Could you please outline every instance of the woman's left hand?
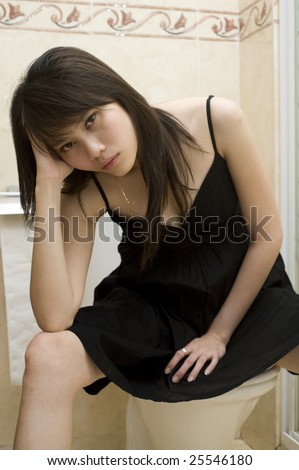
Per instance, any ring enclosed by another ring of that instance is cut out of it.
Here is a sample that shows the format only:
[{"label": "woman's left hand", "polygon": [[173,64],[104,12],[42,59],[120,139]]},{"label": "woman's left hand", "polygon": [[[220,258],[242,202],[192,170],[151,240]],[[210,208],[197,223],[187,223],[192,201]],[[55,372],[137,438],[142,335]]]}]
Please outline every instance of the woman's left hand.
[{"label": "woman's left hand", "polygon": [[165,369],[165,374],[170,374],[182,359],[186,358],[183,363],[172,378],[173,383],[179,382],[185,375],[190,370],[187,380],[190,382],[195,380],[200,372],[207,362],[209,362],[204,372],[208,376],[215,368],[219,361],[226,353],[226,346],[222,340],[211,333],[205,333],[207,334],[193,340],[184,347],[177,351],[170,362],[168,364]]}]

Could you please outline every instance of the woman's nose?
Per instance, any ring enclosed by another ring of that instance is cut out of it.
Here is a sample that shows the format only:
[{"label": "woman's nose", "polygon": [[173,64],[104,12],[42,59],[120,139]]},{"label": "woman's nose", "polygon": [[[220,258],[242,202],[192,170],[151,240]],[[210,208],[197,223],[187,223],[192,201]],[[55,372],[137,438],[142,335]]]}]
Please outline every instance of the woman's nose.
[{"label": "woman's nose", "polygon": [[102,142],[97,139],[90,141],[87,144],[86,150],[87,152],[88,157],[90,160],[94,160],[100,157],[101,151],[102,153],[105,149],[105,145]]}]

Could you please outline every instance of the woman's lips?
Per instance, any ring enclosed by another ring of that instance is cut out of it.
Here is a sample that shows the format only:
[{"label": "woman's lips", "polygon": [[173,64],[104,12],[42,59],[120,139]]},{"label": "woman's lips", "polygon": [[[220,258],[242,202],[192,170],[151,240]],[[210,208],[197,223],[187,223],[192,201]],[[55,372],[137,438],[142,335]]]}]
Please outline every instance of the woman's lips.
[{"label": "woman's lips", "polygon": [[102,169],[109,169],[116,165],[118,161],[119,154],[118,153],[114,155],[105,160],[101,168]]}]

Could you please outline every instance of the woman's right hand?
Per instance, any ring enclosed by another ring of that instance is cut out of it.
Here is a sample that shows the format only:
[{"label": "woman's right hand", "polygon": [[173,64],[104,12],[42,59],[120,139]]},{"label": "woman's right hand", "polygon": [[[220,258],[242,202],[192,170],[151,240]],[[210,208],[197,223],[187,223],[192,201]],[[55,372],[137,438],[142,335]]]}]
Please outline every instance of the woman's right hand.
[{"label": "woman's right hand", "polygon": [[36,180],[52,179],[57,180],[62,183],[65,178],[75,169],[58,157],[56,158],[46,151],[46,149],[43,151],[39,148],[32,142],[31,143],[36,162],[36,166],[37,170]]}]

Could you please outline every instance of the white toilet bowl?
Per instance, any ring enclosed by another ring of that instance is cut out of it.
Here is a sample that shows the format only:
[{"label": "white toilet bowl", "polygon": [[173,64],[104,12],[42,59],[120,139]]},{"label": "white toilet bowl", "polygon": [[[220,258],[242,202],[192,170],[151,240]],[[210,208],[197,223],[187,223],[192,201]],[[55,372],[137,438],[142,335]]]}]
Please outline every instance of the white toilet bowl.
[{"label": "white toilet bowl", "polygon": [[176,403],[155,402],[136,398],[131,396],[129,398],[127,412],[127,449],[187,449],[234,449],[234,440],[240,437],[241,427],[261,397],[275,386],[277,382],[279,367],[275,366],[249,380],[240,386],[222,395],[208,399]]}]

